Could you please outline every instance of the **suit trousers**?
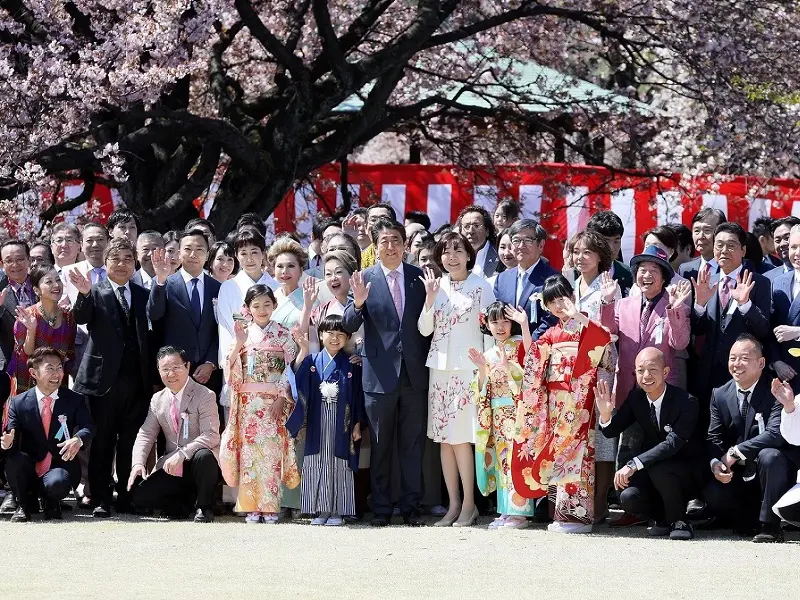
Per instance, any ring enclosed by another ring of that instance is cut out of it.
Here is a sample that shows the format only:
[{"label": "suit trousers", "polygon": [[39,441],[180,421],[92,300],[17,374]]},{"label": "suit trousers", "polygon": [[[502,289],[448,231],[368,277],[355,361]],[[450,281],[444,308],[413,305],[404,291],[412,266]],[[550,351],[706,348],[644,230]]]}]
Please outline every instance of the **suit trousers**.
[{"label": "suit trousers", "polygon": [[96,429],[96,433],[91,445],[89,461],[89,478],[93,503],[96,505],[112,503],[112,473],[116,451],[116,468],[118,501],[124,502],[129,500],[127,484],[131,468],[133,446],[139,429],[144,422],[149,404],[149,397],[141,388],[141,376],[131,376],[122,371],[107,394],[90,398],[90,410]]},{"label": "suit trousers", "polygon": [[9,454],[6,460],[6,477],[16,497],[20,503],[29,502],[38,496],[50,501],[59,501],[66,497],[78,482],[71,480],[69,472],[62,467],[51,468],[40,479],[36,474],[34,462],[28,454],[20,451],[16,451]]},{"label": "suit trousers", "polygon": [[800,466],[779,449],[767,448],[759,451],[757,467],[758,478],[749,482],[742,481],[740,468],[734,466],[734,477],[730,483],[724,484],[714,479],[706,485],[703,491],[703,497],[709,506],[719,515],[736,521],[737,525],[746,525],[754,523],[758,514],[758,521],[762,523],[777,524],[781,519],[773,512],[772,507],[794,484],[797,471]]},{"label": "suit trousers", "polygon": [[427,421],[427,390],[416,391],[412,386],[404,361],[402,361],[397,389],[388,393],[365,393],[365,402],[369,423],[371,450],[370,466],[372,497],[372,508],[375,515],[390,517],[392,513],[392,454],[396,435],[399,464],[401,493],[398,502],[401,513],[406,514],[417,509],[423,494],[422,462],[425,444]]},{"label": "suit trousers", "polygon": [[195,453],[190,460],[184,462],[182,477],[173,476],[160,469],[154,472],[146,479],[138,478],[132,490],[132,500],[137,507],[170,511],[180,511],[185,507],[193,503],[196,508],[211,508],[214,503],[216,486],[220,478],[220,470],[215,456],[209,449],[203,448]]},{"label": "suit trousers", "polygon": [[672,523],[684,519],[688,500],[692,499],[700,486],[700,474],[694,460],[672,458],[654,464],[633,474],[629,481],[629,486],[620,493],[620,502],[625,512],[661,522]]}]

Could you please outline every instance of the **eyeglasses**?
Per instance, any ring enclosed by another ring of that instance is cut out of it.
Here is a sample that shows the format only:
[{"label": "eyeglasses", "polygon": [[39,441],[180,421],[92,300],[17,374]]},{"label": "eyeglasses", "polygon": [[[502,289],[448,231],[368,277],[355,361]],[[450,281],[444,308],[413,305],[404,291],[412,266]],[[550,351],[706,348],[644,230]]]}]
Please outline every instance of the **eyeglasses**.
[{"label": "eyeglasses", "polygon": [[181,372],[187,369],[185,365],[174,367],[164,367],[166,368],[159,367],[158,369],[159,373],[166,375],[176,374]]},{"label": "eyeglasses", "polygon": [[511,244],[516,247],[531,246],[538,242],[536,239],[529,237],[516,237],[511,240]]},{"label": "eyeglasses", "polygon": [[74,238],[64,237],[66,238],[56,238],[52,239],[52,244],[57,245],[77,244],[78,240]]},{"label": "eyeglasses", "polygon": [[730,251],[740,250],[742,248],[741,244],[734,242],[724,243],[726,242],[715,242],[714,247],[715,250],[724,250],[726,249]]}]

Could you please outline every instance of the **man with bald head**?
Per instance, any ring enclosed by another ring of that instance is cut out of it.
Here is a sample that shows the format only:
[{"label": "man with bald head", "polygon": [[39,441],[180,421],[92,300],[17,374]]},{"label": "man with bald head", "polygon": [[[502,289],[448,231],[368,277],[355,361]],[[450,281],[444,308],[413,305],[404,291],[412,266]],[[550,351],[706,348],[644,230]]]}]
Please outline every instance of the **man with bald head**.
[{"label": "man with bald head", "polygon": [[696,399],[683,390],[666,383],[669,368],[661,351],[652,346],[641,350],[635,361],[635,370],[638,386],[632,390],[615,415],[613,413],[615,404],[611,388],[606,382],[599,382],[596,389],[596,401],[601,432],[608,438],[615,437],[635,423],[639,424],[643,432],[641,452],[615,474],[615,487],[621,491],[620,502],[625,512],[655,521],[648,531],[651,536],[669,535],[671,539],[684,540],[693,538],[692,526],[685,521],[685,510],[688,499],[694,498],[703,481],[702,462],[697,460],[701,450],[690,441],[697,422],[698,404]]}]

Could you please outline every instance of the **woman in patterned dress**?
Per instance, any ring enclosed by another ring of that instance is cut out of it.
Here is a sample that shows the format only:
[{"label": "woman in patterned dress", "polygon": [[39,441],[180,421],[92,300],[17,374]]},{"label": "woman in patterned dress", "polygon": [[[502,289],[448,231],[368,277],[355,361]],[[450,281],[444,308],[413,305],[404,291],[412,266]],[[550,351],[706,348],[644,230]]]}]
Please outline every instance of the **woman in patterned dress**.
[{"label": "woman in patterned dress", "polygon": [[231,390],[231,402],[229,419],[221,440],[220,463],[226,484],[238,488],[235,512],[247,512],[246,523],[276,523],[281,505],[282,484],[291,489],[297,488],[300,480],[293,442],[285,426],[294,404],[287,376],[287,365],[300,356],[288,329],[270,319],[277,303],[270,287],[259,284],[251,287],[245,295],[245,304],[253,320],[248,326],[239,320],[235,324],[235,341],[224,367],[227,382]]},{"label": "woman in patterned dress", "polygon": [[[418,320],[419,331],[425,336],[433,335],[426,364],[430,370],[428,402],[428,437],[440,444],[441,463],[449,498],[448,512],[435,526],[470,526],[478,516],[474,501],[474,449],[477,415],[470,387],[476,371],[468,356],[468,348],[475,347],[485,351],[491,344],[491,340],[480,332],[479,313],[495,300],[491,285],[483,278],[471,272],[475,262],[475,251],[464,236],[456,232],[449,232],[438,242],[434,252],[434,258],[447,274],[439,280],[429,267],[425,271],[426,304]],[[463,503],[459,496],[459,479],[462,485],[464,496]]]},{"label": "woman in patterned dress", "polygon": [[[611,337],[607,330],[578,311],[574,303],[572,286],[563,275],[553,275],[545,281],[542,292],[543,305],[560,320],[532,344],[525,360],[521,402],[517,410],[516,431],[512,461],[513,486],[522,497],[537,498],[549,495],[555,506],[555,519],[547,530],[568,533],[591,533],[594,517],[595,462],[595,423],[594,388],[601,374],[607,380],[613,379],[613,366],[608,360]],[[604,278],[603,294],[609,287],[613,294],[614,280]]]}]

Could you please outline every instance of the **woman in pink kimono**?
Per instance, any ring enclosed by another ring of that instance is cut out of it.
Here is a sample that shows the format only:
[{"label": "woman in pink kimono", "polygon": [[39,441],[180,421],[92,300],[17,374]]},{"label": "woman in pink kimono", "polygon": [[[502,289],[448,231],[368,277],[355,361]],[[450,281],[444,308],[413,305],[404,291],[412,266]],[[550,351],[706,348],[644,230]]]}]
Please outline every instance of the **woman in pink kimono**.
[{"label": "woman in pink kimono", "polygon": [[294,443],[284,425],[294,406],[286,367],[297,357],[302,359],[288,329],[271,319],[277,303],[272,289],[259,283],[250,288],[245,295],[245,305],[253,320],[247,325],[239,320],[235,324],[235,342],[228,355],[224,370],[231,394],[229,419],[221,440],[220,463],[224,479],[229,486],[239,486],[235,511],[247,513],[246,523],[276,523],[281,505],[281,483],[290,489],[296,488],[300,482]]}]

